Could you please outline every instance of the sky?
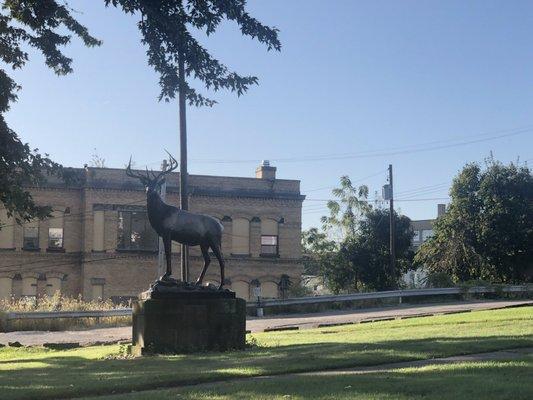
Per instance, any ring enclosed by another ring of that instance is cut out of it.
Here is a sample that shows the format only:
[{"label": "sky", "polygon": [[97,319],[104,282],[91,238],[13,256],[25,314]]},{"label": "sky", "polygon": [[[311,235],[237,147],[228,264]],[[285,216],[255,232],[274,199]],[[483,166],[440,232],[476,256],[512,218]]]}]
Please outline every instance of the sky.
[{"label": "sky", "polygon": [[[413,219],[435,218],[438,203],[446,202],[450,182],[467,162],[482,161],[491,154],[503,163],[533,161],[533,1],[448,1],[258,0],[248,1],[248,11],[261,22],[279,28],[282,52],[268,52],[260,43],[242,36],[234,24],[226,23],[212,36],[197,35],[205,47],[217,58],[241,74],[258,76],[260,82],[241,98],[227,91],[211,94],[219,103],[212,108],[187,108],[189,167],[190,174],[254,176],[255,167],[265,158],[277,167],[277,178],[300,179],[302,192],[307,196],[303,206],[303,228],[320,225],[320,216],[326,214],[325,202],[342,175],[348,175],[356,185],[368,184],[372,200],[386,182],[388,164],[393,164],[396,209]],[[113,8],[105,8],[102,0],[69,0],[79,19],[104,45],[88,49],[76,38],[64,51],[74,59],[74,74],[58,77],[44,65],[42,56],[32,52],[28,65],[11,73],[22,89],[6,120],[22,139],[66,166],[81,167],[96,153],[108,167],[124,167],[131,154],[137,166],[158,169],[166,149],[179,156],[177,102],[158,102],[158,77],[150,67],[136,25],[138,19]]]}]

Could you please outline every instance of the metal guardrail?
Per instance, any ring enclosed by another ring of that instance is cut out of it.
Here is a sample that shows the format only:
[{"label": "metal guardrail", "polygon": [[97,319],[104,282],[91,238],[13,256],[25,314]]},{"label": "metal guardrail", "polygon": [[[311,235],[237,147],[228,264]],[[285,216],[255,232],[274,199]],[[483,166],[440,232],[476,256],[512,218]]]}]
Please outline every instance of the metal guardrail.
[{"label": "metal guardrail", "polygon": [[[533,292],[533,285],[516,285],[512,286],[506,286],[497,289],[493,287],[472,287],[467,289],[458,287],[448,288],[436,288],[403,290],[376,292],[348,294],[325,296],[305,297],[280,300],[273,299],[256,301],[247,303],[248,308],[297,305],[354,301],[366,299],[403,298],[421,296],[465,294],[493,293],[498,291],[509,292]],[[0,320],[8,321],[17,320],[46,319],[73,318],[94,318],[117,317],[126,317],[131,316],[132,308],[125,308],[121,309],[100,311],[61,311],[39,312],[8,312],[4,313],[0,312]]]},{"label": "metal guardrail", "polygon": [[75,318],[97,318],[112,317],[131,316],[132,308],[123,308],[125,309],[104,310],[82,311],[58,311],[36,312],[8,312],[2,315],[7,320],[30,319],[44,319]]},{"label": "metal guardrail", "polygon": [[261,299],[260,301],[248,302],[247,307],[251,308],[260,307],[299,305],[352,301],[373,299],[394,298],[403,299],[404,298],[422,296],[468,294],[492,293],[500,291],[505,292],[533,292],[533,285],[511,285],[499,288],[491,287],[478,287],[462,288],[463,287],[441,288],[413,289],[388,291],[348,294],[294,298],[281,300],[277,299]]}]

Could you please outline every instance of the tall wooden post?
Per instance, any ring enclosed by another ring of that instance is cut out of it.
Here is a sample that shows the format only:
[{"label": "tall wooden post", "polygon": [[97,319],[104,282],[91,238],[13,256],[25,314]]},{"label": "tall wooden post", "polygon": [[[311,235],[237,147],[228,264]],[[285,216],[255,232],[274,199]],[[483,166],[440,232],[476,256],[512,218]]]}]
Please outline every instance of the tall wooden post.
[{"label": "tall wooden post", "polygon": [[393,175],[392,164],[390,164],[388,170],[389,170],[390,200],[390,260],[390,272],[393,278],[395,275],[395,229],[394,206],[393,183]]},{"label": "tall wooden post", "polygon": [[[183,54],[179,54],[179,94],[179,111],[180,133],[180,206],[182,210],[188,210],[188,183],[187,160],[187,143],[186,120],[186,91],[184,64],[184,59]],[[181,278],[183,282],[188,282],[189,278],[188,246],[183,244],[181,246]]]}]

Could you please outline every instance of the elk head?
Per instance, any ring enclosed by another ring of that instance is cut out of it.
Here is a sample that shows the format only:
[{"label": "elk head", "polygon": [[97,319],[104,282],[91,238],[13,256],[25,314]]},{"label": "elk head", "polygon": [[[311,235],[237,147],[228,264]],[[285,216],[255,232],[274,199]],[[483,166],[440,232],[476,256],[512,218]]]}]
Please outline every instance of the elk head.
[{"label": "elk head", "polygon": [[164,171],[162,171],[157,174],[152,171],[148,171],[147,167],[145,174],[133,172],[131,168],[131,163],[132,159],[130,155],[129,163],[126,169],[126,174],[127,176],[139,179],[145,187],[147,191],[155,191],[159,186],[163,180],[164,176],[175,170],[178,166],[178,163],[175,159],[169,152],[165,150],[169,156],[170,163],[168,168]]}]

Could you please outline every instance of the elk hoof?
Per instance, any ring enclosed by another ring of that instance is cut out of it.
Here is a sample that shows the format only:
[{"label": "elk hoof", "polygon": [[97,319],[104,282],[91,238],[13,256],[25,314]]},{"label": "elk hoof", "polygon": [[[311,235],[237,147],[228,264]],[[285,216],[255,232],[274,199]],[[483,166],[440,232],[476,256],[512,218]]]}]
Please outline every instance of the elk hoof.
[{"label": "elk hoof", "polygon": [[197,279],[195,283],[195,285],[200,286],[202,285],[202,281],[201,279]]},{"label": "elk hoof", "polygon": [[223,290],[224,288],[222,283],[218,288],[218,290]]}]

